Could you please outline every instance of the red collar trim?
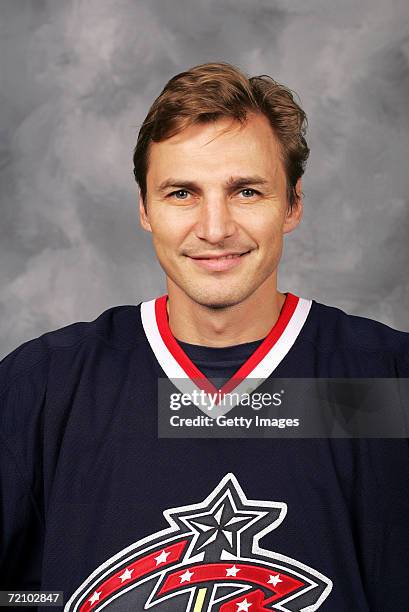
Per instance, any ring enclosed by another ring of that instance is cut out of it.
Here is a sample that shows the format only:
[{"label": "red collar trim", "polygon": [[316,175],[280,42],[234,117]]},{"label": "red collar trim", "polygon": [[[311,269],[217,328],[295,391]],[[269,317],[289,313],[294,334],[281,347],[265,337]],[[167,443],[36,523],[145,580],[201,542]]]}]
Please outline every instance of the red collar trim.
[{"label": "red collar trim", "polygon": [[[246,360],[235,374],[225,383],[220,391],[223,393],[231,392],[243,379],[247,377],[267,354],[276,343],[283,333],[292,317],[300,298],[291,293],[287,293],[285,301],[275,324],[270,331],[267,336],[250,357]],[[218,391],[211,381],[202,373],[190,359],[179,344],[173,335],[169,326],[166,305],[168,296],[166,294],[155,299],[155,313],[158,329],[164,343],[172,355],[185,372],[197,385],[208,393],[214,393]]]}]

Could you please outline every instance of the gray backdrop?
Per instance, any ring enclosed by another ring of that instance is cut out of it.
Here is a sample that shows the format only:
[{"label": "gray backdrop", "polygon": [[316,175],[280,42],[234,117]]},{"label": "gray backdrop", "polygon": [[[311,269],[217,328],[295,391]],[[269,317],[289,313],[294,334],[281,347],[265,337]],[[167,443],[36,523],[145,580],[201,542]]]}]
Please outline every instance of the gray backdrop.
[{"label": "gray backdrop", "polygon": [[305,214],[301,228],[286,238],[286,250],[281,269],[279,287],[403,329],[409,329],[409,239],[409,6],[406,0],[230,0],[81,0],[1,0],[0,67],[1,71],[0,158],[1,202],[0,351],[3,356],[27,339],[78,320],[93,319],[106,308],[119,304],[134,304],[164,292],[165,284],[148,237],[138,227],[136,192],[131,159],[138,128],[154,98],[171,76],[195,64],[219,60],[231,61],[251,75],[267,73],[297,92],[309,118],[310,161],[304,178]]}]

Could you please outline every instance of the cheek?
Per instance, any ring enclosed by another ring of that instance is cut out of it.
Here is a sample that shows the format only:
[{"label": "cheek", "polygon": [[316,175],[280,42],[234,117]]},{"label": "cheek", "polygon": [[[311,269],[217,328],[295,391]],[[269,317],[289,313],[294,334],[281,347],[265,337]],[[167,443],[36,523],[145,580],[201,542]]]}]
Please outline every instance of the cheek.
[{"label": "cheek", "polygon": [[242,228],[260,244],[271,245],[283,236],[284,217],[278,209],[266,210],[265,208],[256,210],[245,216],[242,216],[239,222]]},{"label": "cheek", "polygon": [[153,243],[157,248],[162,249],[172,250],[178,247],[183,241],[185,237],[189,232],[190,225],[186,222],[187,220],[182,215],[172,214],[171,215],[165,211],[158,210],[156,214],[152,216],[150,220],[152,232]]}]

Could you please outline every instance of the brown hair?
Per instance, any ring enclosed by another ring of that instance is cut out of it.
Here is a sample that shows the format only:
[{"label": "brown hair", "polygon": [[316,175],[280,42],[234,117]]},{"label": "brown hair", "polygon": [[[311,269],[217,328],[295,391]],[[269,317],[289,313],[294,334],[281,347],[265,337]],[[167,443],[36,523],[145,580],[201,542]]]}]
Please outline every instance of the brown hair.
[{"label": "brown hair", "polygon": [[295,187],[298,179],[304,172],[309,150],[304,136],[307,124],[306,114],[295,101],[291,90],[277,82],[267,75],[254,76],[249,78],[233,65],[223,62],[198,65],[171,78],[152,105],[140,129],[133,157],[135,178],[140,188],[144,204],[146,207],[146,181],[150,143],[163,141],[195,124],[210,122],[223,117],[230,117],[244,123],[249,112],[257,112],[265,115],[279,141],[281,154],[287,179],[287,194],[290,207],[294,205],[298,197]]}]

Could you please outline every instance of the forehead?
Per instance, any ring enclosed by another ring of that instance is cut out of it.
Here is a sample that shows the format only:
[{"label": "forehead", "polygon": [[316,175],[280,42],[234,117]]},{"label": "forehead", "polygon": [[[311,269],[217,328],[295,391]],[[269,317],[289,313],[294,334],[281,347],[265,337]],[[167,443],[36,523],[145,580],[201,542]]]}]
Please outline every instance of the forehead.
[{"label": "forehead", "polygon": [[221,178],[227,174],[244,174],[255,173],[270,177],[276,174],[278,168],[282,169],[279,144],[266,117],[262,115],[251,114],[243,125],[231,118],[223,118],[214,122],[191,126],[172,137],[159,143],[154,142],[150,145],[147,180],[151,185],[156,185],[169,175],[174,176],[183,174],[184,179],[207,180]]}]

